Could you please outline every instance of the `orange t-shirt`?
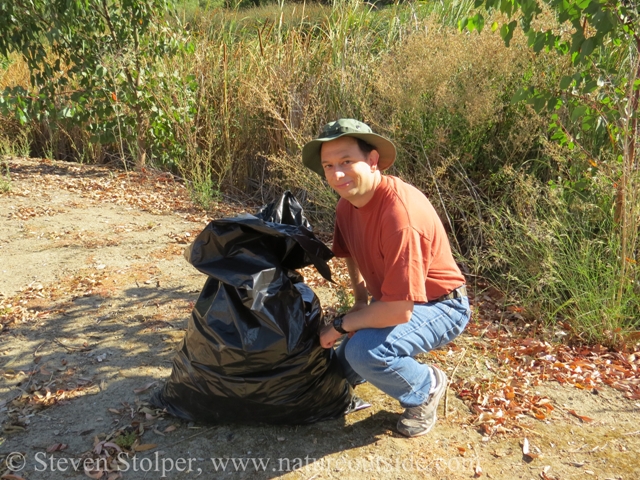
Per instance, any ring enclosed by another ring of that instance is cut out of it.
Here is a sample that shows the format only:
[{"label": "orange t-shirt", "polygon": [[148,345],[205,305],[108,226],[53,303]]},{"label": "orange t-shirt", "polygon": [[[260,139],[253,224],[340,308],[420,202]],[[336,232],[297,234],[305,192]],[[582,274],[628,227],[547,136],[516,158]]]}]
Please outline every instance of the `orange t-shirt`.
[{"label": "orange t-shirt", "polygon": [[332,250],[337,257],[353,257],[356,261],[369,292],[376,300],[387,301],[407,300],[423,303],[433,300],[464,284],[465,280],[454,260],[446,232],[442,223],[431,203],[418,189],[393,176],[383,175],[381,182],[376,189],[372,198],[364,207],[356,208],[346,200],[340,199],[337,206],[333,245]]}]

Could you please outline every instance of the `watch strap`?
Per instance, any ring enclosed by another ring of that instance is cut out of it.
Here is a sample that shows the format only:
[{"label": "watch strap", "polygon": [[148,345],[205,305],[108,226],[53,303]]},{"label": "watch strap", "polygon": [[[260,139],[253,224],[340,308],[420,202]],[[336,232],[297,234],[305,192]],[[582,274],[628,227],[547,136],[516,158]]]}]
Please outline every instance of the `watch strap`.
[{"label": "watch strap", "polygon": [[333,328],[337,331],[342,334],[346,334],[350,332],[347,332],[342,326],[345,314],[341,314],[336,317],[333,322]]}]

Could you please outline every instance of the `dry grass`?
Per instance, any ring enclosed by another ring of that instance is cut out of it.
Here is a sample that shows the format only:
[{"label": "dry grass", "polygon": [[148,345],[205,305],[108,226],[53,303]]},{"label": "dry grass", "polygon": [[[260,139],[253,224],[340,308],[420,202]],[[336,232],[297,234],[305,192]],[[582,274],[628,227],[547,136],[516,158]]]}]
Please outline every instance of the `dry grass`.
[{"label": "dry grass", "polygon": [[[165,76],[177,74],[184,82],[166,82],[167,91],[154,92],[155,99],[172,123],[171,164],[190,180],[194,189],[204,192],[200,197],[214,197],[222,192],[234,196],[259,195],[285,188],[305,193],[310,202],[318,201],[320,210],[326,198],[323,185],[308,181],[300,164],[294,161],[304,143],[317,134],[323,124],[338,117],[359,117],[394,139],[405,154],[396,173],[409,177],[425,173],[419,160],[424,154],[413,145],[417,141],[428,150],[426,154],[442,160],[460,155],[459,142],[473,142],[500,119],[506,108],[504,94],[521,76],[530,59],[520,48],[506,49],[498,35],[487,30],[481,35],[468,35],[442,25],[453,24],[462,11],[454,12],[450,5],[398,5],[376,10],[355,1],[329,7],[318,5],[267,6],[249,10],[216,10],[202,14],[190,25],[195,51],[164,59]],[[121,150],[122,145],[100,145],[73,129],[53,135],[44,125],[32,125],[37,143],[47,143],[54,156],[82,152],[85,161],[104,161]],[[28,85],[24,64],[15,61],[11,66],[11,82]],[[454,132],[465,128],[482,133],[462,138]],[[444,117],[443,121],[425,125],[424,118]],[[496,142],[510,143],[509,135],[495,138]],[[283,175],[282,161],[288,162],[287,174]],[[427,183],[418,180],[417,185],[427,187]],[[194,82],[194,88],[184,86]]]},{"label": "dry grass", "polygon": [[378,72],[376,85],[381,98],[396,107],[402,104],[404,111],[426,113],[446,109],[461,114],[471,127],[497,118],[497,112],[502,106],[499,98],[506,83],[516,75],[515,67],[521,62],[518,51],[505,48],[500,37],[486,30],[480,35],[464,35],[451,29],[445,29],[428,21],[425,25],[426,33],[419,32],[411,36],[390,55],[388,62],[382,62]]},{"label": "dry grass", "polygon": [[0,90],[3,90],[8,87],[24,86],[29,84],[29,72],[27,64],[19,54],[11,54],[4,64],[0,64]]}]

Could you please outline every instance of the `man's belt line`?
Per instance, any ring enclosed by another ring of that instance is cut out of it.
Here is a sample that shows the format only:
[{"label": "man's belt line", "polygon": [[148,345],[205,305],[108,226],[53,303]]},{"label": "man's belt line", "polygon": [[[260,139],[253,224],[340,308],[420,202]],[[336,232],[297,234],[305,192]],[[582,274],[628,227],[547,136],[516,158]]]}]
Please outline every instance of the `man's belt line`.
[{"label": "man's belt line", "polygon": [[466,285],[463,285],[453,290],[449,293],[441,296],[434,300],[432,301],[438,302],[450,299],[453,299],[462,297],[467,296]]}]

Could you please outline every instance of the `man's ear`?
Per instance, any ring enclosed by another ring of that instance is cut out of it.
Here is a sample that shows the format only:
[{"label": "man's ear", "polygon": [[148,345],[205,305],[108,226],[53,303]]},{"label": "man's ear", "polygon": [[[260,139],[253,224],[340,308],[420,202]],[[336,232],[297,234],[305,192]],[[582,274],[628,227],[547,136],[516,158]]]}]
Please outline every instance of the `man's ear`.
[{"label": "man's ear", "polygon": [[377,150],[372,150],[369,154],[368,162],[372,168],[372,172],[378,169],[379,154]]}]

